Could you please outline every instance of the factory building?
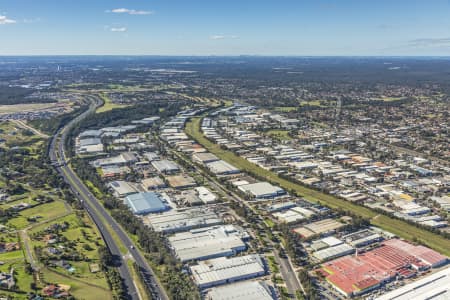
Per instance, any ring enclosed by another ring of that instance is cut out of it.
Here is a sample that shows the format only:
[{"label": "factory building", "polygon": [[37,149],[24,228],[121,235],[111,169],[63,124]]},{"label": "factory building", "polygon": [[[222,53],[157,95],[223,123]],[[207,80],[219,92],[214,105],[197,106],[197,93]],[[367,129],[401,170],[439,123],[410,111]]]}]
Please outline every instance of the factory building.
[{"label": "factory building", "polygon": [[285,190],[279,187],[273,185],[267,182],[259,182],[255,183],[244,185],[239,186],[238,189],[247,194],[250,194],[253,198],[260,199],[268,199],[277,197],[286,194]]},{"label": "factory building", "polygon": [[314,258],[318,260],[319,261],[325,261],[336,258],[351,254],[355,251],[355,249],[349,245],[344,243],[341,243],[341,244],[333,246],[317,251],[313,253]]},{"label": "factory building", "polygon": [[241,228],[231,225],[222,225],[220,226],[215,226],[198,229],[194,229],[188,232],[178,233],[168,238],[170,244],[177,258],[183,262],[195,260],[202,260],[220,257],[229,257],[247,249],[244,240],[249,238],[248,234]]},{"label": "factory building", "polygon": [[130,152],[126,152],[125,153],[121,153],[121,154],[116,156],[100,159],[98,159],[92,162],[92,165],[97,168],[99,167],[114,166],[119,166],[128,165],[137,162],[138,160],[134,154]]},{"label": "factory building", "polygon": [[261,256],[257,254],[250,255],[231,258],[218,258],[200,262],[196,265],[190,267],[191,273],[197,286],[202,289],[225,284],[262,276],[266,274],[266,266]]},{"label": "factory building", "polygon": [[192,229],[206,227],[224,223],[213,210],[206,208],[189,208],[187,209],[182,209],[165,212],[160,214],[147,216],[144,220],[144,223],[151,226],[156,232],[171,233],[187,231]]},{"label": "factory building", "polygon": [[206,299],[209,300],[273,300],[278,299],[272,294],[274,294],[273,290],[263,281],[246,281],[212,288],[207,294]]},{"label": "factory building", "polygon": [[152,190],[156,189],[163,188],[167,185],[165,183],[160,177],[156,176],[154,177],[146,178],[141,181],[141,187],[145,190]]},{"label": "factory building", "polygon": [[448,262],[448,258],[424,246],[417,246],[398,239],[391,239],[381,243],[381,246],[369,251],[353,256],[345,256],[322,264],[322,274],[331,285],[339,292],[348,297],[356,295],[357,296],[378,288],[383,284],[397,278],[410,278],[416,275],[418,271],[422,271],[432,268],[440,267]]},{"label": "factory building", "polygon": [[378,300],[426,300],[430,299],[443,300],[450,299],[450,266],[444,269],[431,275],[408,284],[393,291],[387,293],[375,299]]},{"label": "factory building", "polygon": [[169,209],[169,207],[164,199],[159,194],[152,192],[145,192],[141,193],[137,193],[129,195],[125,198],[125,202],[130,208],[134,213],[139,215],[151,213],[161,212],[165,211]]},{"label": "factory building", "polygon": [[217,196],[204,186],[199,186],[201,187],[196,187],[195,190],[199,199],[205,204],[211,204],[217,202]]},{"label": "factory building", "polygon": [[193,161],[201,164],[205,164],[217,161],[219,161],[219,158],[213,154],[208,152],[203,152],[205,153],[196,153],[192,154],[192,159]]},{"label": "factory building", "polygon": [[172,174],[177,172],[181,169],[180,168],[175,162],[167,160],[159,160],[155,161],[152,161],[151,163],[152,165],[159,173],[164,174]]},{"label": "factory building", "polygon": [[352,246],[355,247],[363,247],[383,240],[382,236],[379,234],[369,229],[365,229],[357,232],[356,232],[343,236],[342,239]]},{"label": "factory building", "polygon": [[121,198],[138,192],[138,191],[134,186],[129,183],[125,181],[119,180],[115,181],[113,181],[109,183],[109,187],[112,189],[114,196]]},{"label": "factory building", "polygon": [[213,174],[218,175],[229,175],[241,173],[239,172],[241,171],[232,165],[222,160],[218,160],[210,163],[207,163],[206,166]]}]

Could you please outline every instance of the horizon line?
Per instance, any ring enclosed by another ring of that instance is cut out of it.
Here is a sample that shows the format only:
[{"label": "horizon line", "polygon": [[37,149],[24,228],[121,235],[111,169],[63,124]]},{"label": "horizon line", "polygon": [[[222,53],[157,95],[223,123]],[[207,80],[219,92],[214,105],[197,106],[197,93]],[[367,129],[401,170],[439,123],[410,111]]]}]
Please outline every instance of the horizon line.
[{"label": "horizon line", "polygon": [[147,54],[13,54],[0,54],[0,58],[5,57],[270,57],[277,58],[275,57],[294,58],[450,58],[450,54],[448,55],[377,55],[292,55],[270,54],[224,54],[220,55],[214,54]]}]

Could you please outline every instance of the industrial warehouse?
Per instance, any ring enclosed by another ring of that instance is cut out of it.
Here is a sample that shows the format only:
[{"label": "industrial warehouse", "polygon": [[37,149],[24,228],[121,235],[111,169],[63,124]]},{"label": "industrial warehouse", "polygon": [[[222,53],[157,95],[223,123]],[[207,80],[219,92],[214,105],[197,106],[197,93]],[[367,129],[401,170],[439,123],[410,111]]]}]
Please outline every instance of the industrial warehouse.
[{"label": "industrial warehouse", "polygon": [[273,198],[286,194],[286,193],[283,189],[273,185],[267,182],[257,182],[257,183],[242,185],[239,186],[238,189],[247,194],[251,195],[253,198],[258,199],[266,199]]},{"label": "industrial warehouse", "polygon": [[164,199],[159,194],[152,192],[145,192],[141,193],[137,193],[129,195],[125,198],[125,202],[130,208],[134,213],[139,215],[164,211],[169,209],[169,207]]},{"label": "industrial warehouse", "polygon": [[198,207],[200,208],[191,208],[178,210],[174,210],[158,214],[146,216],[144,222],[152,227],[156,232],[170,233],[186,231],[192,229],[206,227],[221,224],[223,223],[222,219],[211,209]]},{"label": "industrial warehouse", "polygon": [[209,227],[199,229],[195,229],[188,232],[178,233],[168,238],[169,242],[177,257],[183,262],[194,260],[203,260],[212,258],[232,256],[242,251],[246,250],[247,247],[244,241],[248,239],[249,235],[244,231],[236,226],[229,225]]},{"label": "industrial warehouse", "polygon": [[329,283],[335,287],[337,291],[348,297],[360,295],[378,288],[383,284],[391,281],[396,278],[409,278],[414,276],[420,271],[439,267],[448,263],[448,258],[424,246],[416,246],[398,239],[391,239],[381,243],[381,246],[369,251],[351,256],[347,256],[322,264],[321,272]]},{"label": "industrial warehouse", "polygon": [[234,258],[218,258],[200,262],[196,265],[190,267],[190,270],[196,284],[200,289],[221,285],[228,283],[244,280],[261,276],[266,274],[266,266],[261,256],[257,254],[252,254],[252,255],[233,257]]},{"label": "industrial warehouse", "polygon": [[174,162],[169,160],[157,160],[151,162],[152,165],[157,171],[158,172],[162,174],[172,174],[177,172],[180,171],[180,167]]},{"label": "industrial warehouse", "polygon": [[240,173],[240,170],[232,165],[222,160],[217,160],[219,161],[214,161],[206,164],[206,166],[213,174],[218,175],[229,175],[236,174]]},{"label": "industrial warehouse", "polygon": [[450,267],[448,267],[427,277],[418,280],[408,284],[398,289],[388,293],[380,297],[376,298],[376,300],[427,300],[431,299],[438,300],[445,300],[450,299]]},{"label": "industrial warehouse", "polygon": [[273,292],[269,286],[263,281],[246,281],[212,288],[207,294],[206,299],[209,300],[231,300],[229,299],[238,300],[273,300],[274,298]]}]

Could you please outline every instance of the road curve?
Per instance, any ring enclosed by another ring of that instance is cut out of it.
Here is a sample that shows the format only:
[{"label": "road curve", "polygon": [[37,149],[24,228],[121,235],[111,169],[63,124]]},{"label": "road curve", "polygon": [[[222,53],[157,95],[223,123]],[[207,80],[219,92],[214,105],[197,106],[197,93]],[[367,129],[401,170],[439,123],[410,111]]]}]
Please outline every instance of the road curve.
[{"label": "road curve", "polygon": [[52,162],[56,167],[60,174],[71,188],[98,228],[110,251],[117,261],[119,272],[124,281],[125,286],[130,299],[138,299],[143,298],[139,294],[127,263],[124,260],[119,245],[108,228],[111,228],[116,234],[121,244],[127,248],[129,254],[140,268],[144,283],[152,293],[152,299],[168,300],[169,299],[164,290],[157,280],[153,271],[144,257],[134,244],[127,234],[109,214],[100,202],[99,202],[73,170],[66,164],[65,151],[65,143],[69,130],[79,122],[97,109],[103,103],[95,97],[90,97],[91,104],[88,110],[87,110],[58,131],[52,138],[49,149],[49,156]]}]

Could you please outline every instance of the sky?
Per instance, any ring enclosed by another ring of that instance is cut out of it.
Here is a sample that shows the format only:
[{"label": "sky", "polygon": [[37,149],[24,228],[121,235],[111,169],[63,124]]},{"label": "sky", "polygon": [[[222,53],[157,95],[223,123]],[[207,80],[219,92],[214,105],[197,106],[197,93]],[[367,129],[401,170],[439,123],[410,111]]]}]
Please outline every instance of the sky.
[{"label": "sky", "polygon": [[0,0],[0,55],[229,55],[340,56],[450,56],[450,0],[230,0]]}]

